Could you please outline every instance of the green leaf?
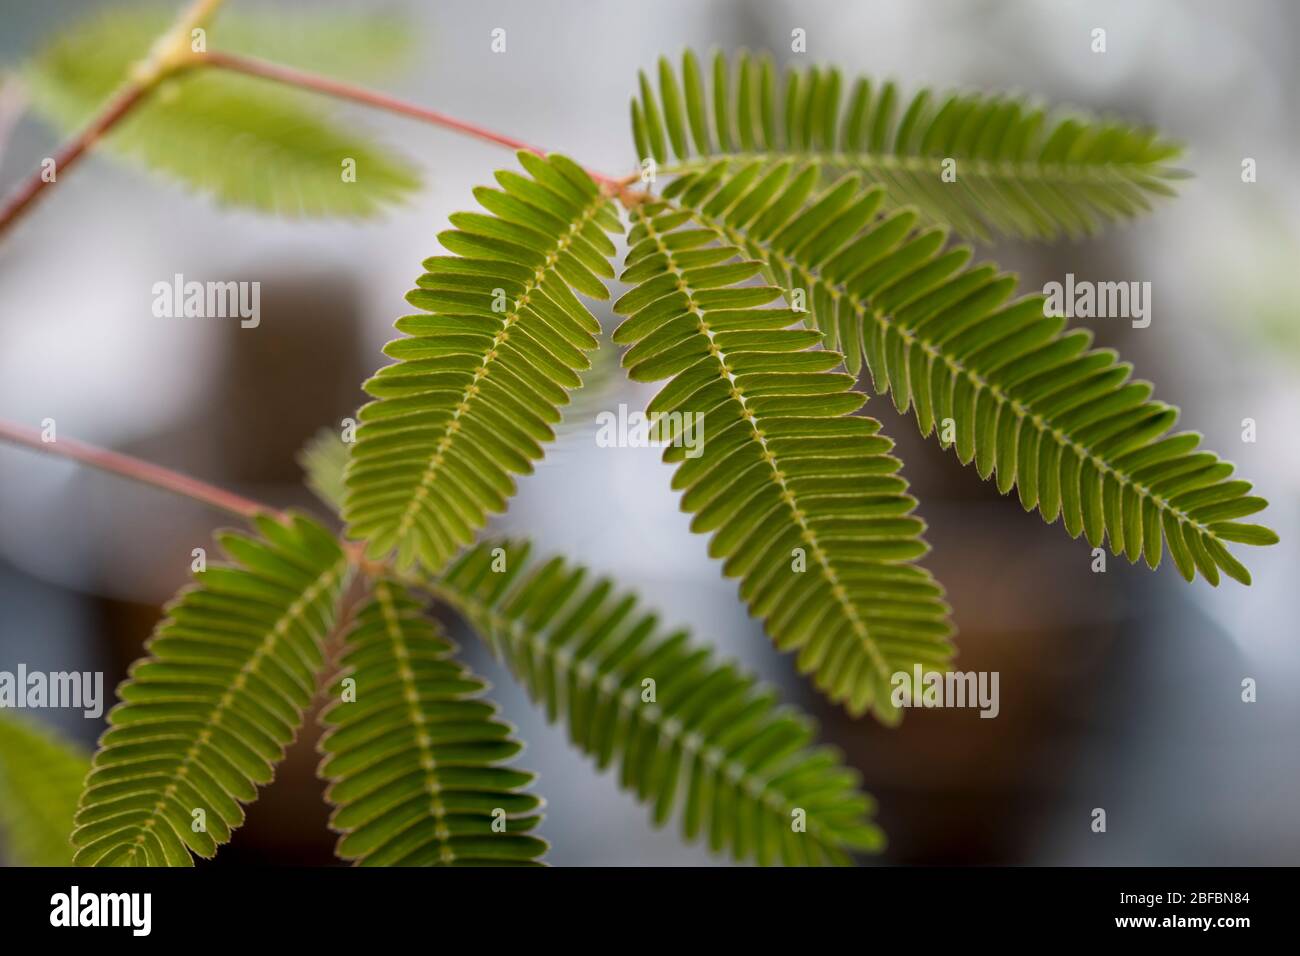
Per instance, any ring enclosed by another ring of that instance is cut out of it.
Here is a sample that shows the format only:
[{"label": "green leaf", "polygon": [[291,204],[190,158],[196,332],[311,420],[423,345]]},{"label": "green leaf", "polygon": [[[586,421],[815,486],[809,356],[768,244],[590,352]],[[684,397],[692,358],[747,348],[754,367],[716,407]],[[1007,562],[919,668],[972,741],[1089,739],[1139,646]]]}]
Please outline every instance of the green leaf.
[{"label": "green leaf", "polygon": [[81,800],[73,836],[77,865],[192,865],[191,853],[210,858],[243,821],[242,805],[256,799],[258,787],[269,783],[314,694],[323,659],[322,642],[334,624],[339,599],[349,580],[349,561],[333,537],[316,523],[297,515],[284,523],[266,516],[255,520],[258,538],[230,532],[217,537],[233,564],[210,567],[196,574],[196,585],[181,592],[148,644],[148,656],[136,662],[118,693],[121,702],[112,711]]},{"label": "green leaf", "polygon": [[[837,353],[812,349],[821,338],[815,331],[789,328],[802,322],[800,312],[766,306],[782,294],[776,287],[743,285],[763,264],[740,257],[736,247],[716,244],[714,234],[682,228],[684,216],[675,207],[651,201],[634,209],[624,281],[640,282],[614,305],[628,319],[615,331],[614,340],[632,346],[623,357],[633,381],[669,380],[647,409],[664,423],[661,440],[676,441],[692,418],[701,429],[698,455],[682,440],[666,448],[665,460],[679,462],[673,485],[683,492],[682,507],[693,514],[692,530],[711,534],[710,555],[725,559],[724,574],[742,578],[741,596],[764,622],[779,649],[799,652],[797,663],[829,697],[857,715],[869,710],[891,723],[900,715],[890,698],[892,676],[921,664],[943,669],[951,656],[949,612],[938,583],[914,562],[928,551],[904,478],[876,419],[849,416],[867,402],[848,375],[830,372],[842,359]],[[696,266],[703,251],[711,264],[719,251],[728,262]]]},{"label": "green leaf", "polygon": [[1152,398],[1151,383],[1130,380],[1132,368],[1109,349],[1090,349],[1091,332],[1067,329],[1064,317],[1048,315],[1042,294],[1014,298],[1017,278],[988,263],[969,267],[970,248],[946,248],[944,231],[919,225],[914,212],[882,209],[883,189],[853,174],[810,196],[801,165],[791,160],[760,175],[762,164],[724,159],[676,179],[665,190],[670,216],[721,242],[733,243],[762,265],[766,278],[788,293],[802,289],[809,304],[807,323],[820,331],[828,347],[842,349],[851,373],[866,365],[879,393],[890,392],[899,411],[913,409],[922,433],[951,439],[960,460],[995,481],[1003,494],[1016,487],[1025,510],[1037,508],[1049,524],[1059,516],[1071,537],[1083,533],[1094,548],[1107,539],[1113,553],[1157,567],[1166,544],[1182,576],[1191,581],[1196,569],[1217,585],[1219,569],[1245,584],[1250,578],[1221,541],[1267,544],[1277,540],[1273,532],[1235,521],[1267,506],[1246,481],[1230,480],[1234,466],[1203,450],[1197,433],[1170,434],[1179,410]]},{"label": "green leaf", "polygon": [[344,475],[350,456],[349,445],[343,441],[338,432],[331,428],[321,428],[307,442],[298,454],[298,462],[304,473],[306,483],[315,495],[334,512],[341,511],[346,495]]},{"label": "green leaf", "polygon": [[587,174],[565,157],[518,154],[529,176],[504,171],[496,175],[502,189],[479,188],[474,193],[488,213],[456,213],[439,241],[454,255],[430,258],[408,301],[425,312],[400,318],[395,327],[405,334],[384,349],[397,363],[381,369],[364,387],[375,400],[362,408],[346,481],[348,492],[344,513],[352,537],[367,540],[369,556],[378,558],[395,551],[400,569],[417,563],[435,572],[461,547],[470,543],[489,515],[503,510],[515,489],[512,475],[529,473],[551,439],[570,391],[579,387],[601,327],[573,292],[604,299],[615,247],[605,232],[622,231],[611,205]]},{"label": "green leaf", "polygon": [[336,850],[340,858],[364,865],[497,865],[533,863],[545,850],[547,843],[529,834],[540,821],[541,799],[524,791],[534,775],[502,766],[523,748],[484,698],[487,685],[453,657],[454,646],[400,583],[381,578],[374,583],[372,596],[361,608],[347,637],[342,673],[335,683],[335,701],[320,717],[328,730],[319,747],[325,756],[320,772],[331,783],[325,796],[335,807],[330,826],[342,835]]},{"label": "green leaf", "polygon": [[[342,512],[347,493],[344,477],[351,454],[351,446],[343,441],[337,429],[323,427],[305,443],[298,455],[298,461],[304,472],[307,485],[333,513]],[[603,344],[591,357],[592,367],[584,373],[582,388],[571,396],[573,400],[562,409],[564,418],[552,428],[558,440],[572,435],[591,425],[598,412],[608,407],[611,394],[623,384],[624,376],[618,362],[617,350]],[[552,451],[546,461],[553,461],[557,451]]]},{"label": "green leaf", "polygon": [[431,589],[458,610],[492,645],[551,720],[564,719],[573,743],[605,769],[618,762],[620,785],[652,808],[654,824],[662,825],[676,812],[687,840],[705,840],[714,852],[729,850],[735,859],[814,865],[851,862],[850,852],[879,852],[884,836],[870,819],[875,803],[858,789],[859,777],[833,748],[814,746],[815,726],[809,719],[777,704],[774,693],[731,664],[717,662],[709,650],[693,645],[685,633],[661,634],[654,615],[638,609],[635,598],[618,594],[609,579],[589,580],[585,570],[557,559],[529,568],[526,544],[492,541],[464,554]]},{"label": "green leaf", "polygon": [[[1172,166],[1182,149],[1151,130],[1112,120],[1096,120],[1067,116],[1049,120],[1047,112],[1017,96],[951,93],[937,96],[924,89],[904,103],[892,82],[877,87],[864,78],[847,85],[836,68],[788,69],[784,83],[776,82],[770,59],[739,53],[731,70],[722,54],[715,56],[711,96],[706,91],[692,52],[685,52],[681,74],[688,95],[685,116],[677,101],[677,78],[666,62],[661,63],[659,97],[643,77],[632,114],[643,119],[635,137],[639,158],[654,157],[663,176],[695,171],[721,155],[767,168],[793,160],[831,179],[850,172],[883,187],[889,208],[914,207],[924,223],[948,225],[962,235],[980,239],[1007,236],[1041,239],[1092,234],[1106,224],[1133,218],[1150,210],[1152,197],[1172,195],[1169,181],[1184,175]],[[707,137],[707,103],[711,102],[719,144]],[[687,137],[688,119],[696,147],[691,151]],[[669,161],[667,143],[672,144],[677,161]]]},{"label": "green leaf", "polygon": [[0,714],[0,830],[8,863],[17,866],[67,866],[72,863],[73,848],[69,839],[80,793],[90,767],[89,755],[79,747],[61,738],[51,730],[11,714]]},{"label": "green leaf", "polygon": [[[107,136],[105,146],[113,152],[214,197],[218,202],[288,216],[370,217],[408,195],[420,182],[408,160],[355,131],[355,122],[337,123],[327,115],[322,99],[259,79],[211,68],[198,68],[166,79]],[[57,36],[26,70],[33,106],[69,133],[81,128],[105,104],[172,21],[175,11],[162,8],[112,10]],[[208,32],[208,48],[266,56],[305,65],[324,63],[331,72],[359,72],[400,52],[400,31],[373,18],[331,16],[288,21],[282,16],[251,16],[237,12],[220,16]],[[344,181],[344,160],[355,162],[355,181]]]}]

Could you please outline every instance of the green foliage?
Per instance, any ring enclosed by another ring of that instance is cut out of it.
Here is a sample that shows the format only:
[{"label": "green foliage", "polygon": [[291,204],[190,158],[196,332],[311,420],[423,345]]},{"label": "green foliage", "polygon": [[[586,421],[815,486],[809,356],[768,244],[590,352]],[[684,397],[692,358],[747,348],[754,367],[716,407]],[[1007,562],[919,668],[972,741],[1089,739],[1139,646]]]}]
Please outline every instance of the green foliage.
[{"label": "green foliage", "polygon": [[[684,633],[658,637],[653,614],[639,613],[632,597],[619,597],[608,578],[586,583],[586,572],[558,558],[525,574],[531,547],[527,542],[491,541],[462,554],[441,579],[423,581],[421,585],[461,613],[516,674],[553,723],[561,714],[569,721],[571,739],[606,769],[616,758],[622,762],[622,785],[653,806],[656,825],[663,825],[682,802],[686,837],[695,839],[705,832],[715,852],[730,847],[737,859],[753,857],[767,863],[846,862],[845,851],[875,852],[883,847],[883,833],[866,819],[874,805],[856,790],[858,779],[830,748],[808,749],[814,726],[806,717],[776,706],[774,692],[690,644]],[[427,636],[444,656],[444,641],[429,622],[417,619],[419,605],[389,581],[388,594],[397,596],[401,613],[389,616],[409,647],[412,630]],[[647,671],[671,676],[672,703],[661,706],[640,702]],[[337,454],[310,457],[309,483],[326,486],[337,479]],[[790,830],[792,808],[809,810],[809,845]],[[368,630],[376,644],[383,643],[371,604]],[[727,832],[722,814],[739,814],[735,830]],[[526,776],[500,770],[504,781],[526,783]],[[332,432],[322,432],[320,438],[347,450]],[[396,760],[379,774],[400,773]]]},{"label": "green foliage", "polygon": [[501,189],[478,187],[474,195],[489,214],[464,212],[451,215],[453,228],[438,237],[453,255],[430,258],[408,301],[426,313],[400,318],[395,327],[406,336],[388,344],[384,352],[398,363],[381,369],[364,387],[375,400],[362,408],[346,482],[349,491],[344,514],[351,536],[368,540],[368,554],[376,559],[396,550],[399,568],[418,562],[436,572],[515,493],[512,475],[530,473],[561,418],[560,408],[582,381],[577,372],[591,366],[586,353],[596,347],[599,324],[572,290],[597,299],[609,297],[603,278],[612,278],[615,247],[605,232],[622,231],[616,213],[588,175],[569,159],[521,152],[518,158],[530,176],[502,170],[496,177]]},{"label": "green foliage", "polygon": [[68,866],[72,863],[73,849],[69,839],[79,796],[90,765],[90,757],[79,748],[38,724],[7,713],[0,713],[0,827],[7,863],[18,866]]},{"label": "green foliage", "polygon": [[[534,775],[501,766],[523,748],[496,716],[496,706],[482,698],[488,686],[453,657],[454,646],[400,583],[382,578],[374,582],[372,597],[362,606],[349,633],[341,678],[354,680],[355,699],[348,701],[337,686],[334,703],[322,714],[322,723],[330,728],[320,745],[325,756],[320,775],[332,781],[325,796],[335,807],[330,826],[341,834],[337,856],[364,865],[502,865],[534,862],[546,849],[545,842],[528,834],[539,822],[540,798],[524,792]],[[507,827],[502,833],[492,830],[495,818]]]},{"label": "green foliage", "polygon": [[816,330],[792,329],[803,317],[791,309],[766,307],[782,293],[773,286],[740,285],[760,272],[761,262],[746,259],[709,229],[686,228],[691,214],[653,202],[635,208],[623,281],[635,286],[614,305],[627,319],[613,334],[616,342],[632,345],[623,357],[633,381],[670,380],[646,409],[651,416],[666,415],[662,438],[670,442],[679,434],[676,415],[704,415],[702,453],[691,459],[684,443],[666,449],[665,460],[680,462],[674,481],[696,532],[711,532],[710,555],[727,559],[723,572],[742,578],[741,594],[782,650],[799,650],[798,665],[831,698],[856,715],[870,709],[886,721],[898,718],[890,697],[892,675],[917,664],[944,669],[950,656],[948,610],[936,581],[913,562],[927,551],[915,505],[877,420],[853,415],[867,399],[852,389],[853,376],[830,371],[842,363],[839,353],[812,349],[822,338]]},{"label": "green foliage", "polygon": [[[418,187],[418,178],[408,160],[354,132],[355,122],[335,123],[321,110],[319,99],[261,80],[216,69],[202,69],[169,77],[107,137],[106,146],[118,154],[211,195],[220,202],[288,216],[370,217]],[[147,55],[154,40],[168,29],[175,10],[152,7],[113,10],[55,38],[26,69],[34,107],[69,132],[81,127],[125,81],[132,66]],[[401,52],[400,31],[371,17],[313,16],[287,26],[283,18],[235,13],[221,16],[208,33],[209,48],[274,56],[297,63],[327,62],[354,73]],[[343,182],[341,164],[346,157],[356,161],[356,182]]]},{"label": "green foliage", "polygon": [[952,419],[957,456],[985,478],[995,475],[1002,494],[1016,487],[1026,511],[1036,507],[1049,524],[1059,515],[1072,538],[1083,532],[1094,548],[1107,540],[1112,551],[1157,567],[1166,544],[1180,573],[1190,581],[1197,571],[1217,585],[1220,571],[1248,585],[1251,576],[1223,543],[1272,544],[1278,537],[1269,529],[1236,521],[1267,506],[1246,481],[1229,480],[1234,466],[1199,448],[1200,436],[1189,431],[1169,436],[1178,409],[1151,399],[1152,384],[1129,380],[1132,368],[1109,349],[1090,349],[1091,332],[1067,329],[1064,317],[1046,316],[1042,294],[1013,298],[1017,279],[990,264],[968,267],[970,248],[946,248],[942,229],[919,227],[915,210],[882,211],[882,190],[851,174],[815,195],[807,167],[789,160],[774,166],[722,159],[673,181],[664,192],[677,219],[688,217],[719,239],[736,243],[765,265],[769,279],[784,289],[805,289],[814,322],[830,346],[845,350],[851,373],[866,365],[879,392],[890,391],[900,412],[912,408],[923,434],[940,433],[943,420]]},{"label": "green foliage", "polygon": [[[432,588],[487,638],[551,721],[565,719],[572,742],[605,769],[618,760],[620,784],[652,808],[655,825],[663,825],[678,807],[686,839],[705,838],[716,853],[728,848],[736,859],[755,858],[761,863],[818,864],[850,862],[850,851],[879,851],[884,836],[868,818],[875,804],[858,790],[858,777],[832,748],[811,746],[816,727],[808,719],[776,705],[773,693],[730,664],[718,664],[709,650],[692,645],[684,632],[660,635],[656,616],[639,610],[635,597],[619,595],[608,578],[588,582],[585,570],[555,558],[528,570],[528,545],[516,542],[485,543],[464,554]],[[805,811],[806,832],[795,832],[795,810]],[[654,700],[647,701],[645,679],[654,680]]]},{"label": "green foliage", "polygon": [[297,460],[304,473],[305,482],[315,495],[334,512],[341,511],[347,494],[344,482],[344,474],[349,458],[349,448],[335,429],[322,427],[305,444],[298,454]]},{"label": "green foliage", "polygon": [[[779,79],[770,58],[739,54],[733,68],[721,52],[714,57],[711,82],[706,82],[693,52],[684,53],[680,75],[660,59],[657,95],[649,78],[641,74],[640,96],[632,102],[633,131],[639,157],[653,157],[670,174],[689,171],[718,154],[767,166],[794,159],[832,177],[848,172],[883,186],[891,209],[912,204],[927,223],[949,224],[962,235],[983,239],[998,235],[1037,238],[1094,233],[1105,223],[1132,218],[1150,209],[1151,195],[1173,195],[1167,181],[1181,174],[1170,166],[1182,150],[1152,130],[1070,116],[1051,121],[1044,110],[1013,96],[952,93],[936,96],[924,89],[905,103],[895,85],[859,78],[849,86],[835,67],[789,69]],[[943,159],[955,160],[956,181],[941,180]]]},{"label": "green foliage", "polygon": [[[242,806],[256,798],[258,786],[269,783],[311,700],[323,661],[322,641],[332,626],[349,576],[348,560],[333,537],[317,524],[300,516],[283,523],[266,517],[255,520],[259,538],[228,532],[217,537],[233,564],[209,567],[195,576],[197,585],[181,593],[148,643],[149,656],[132,665],[130,679],[117,690],[121,703],[111,711],[75,821],[78,865],[191,865],[191,852],[209,858],[243,820]],[[204,828],[195,828],[195,810],[203,810]]]},{"label": "green foliage", "polygon": [[[45,733],[0,718],[0,822],[19,861],[105,865],[188,865],[227,842],[294,737],[325,669],[325,645],[355,563],[370,577],[370,594],[355,611],[320,745],[339,857],[362,865],[535,864],[546,850],[532,775],[506,765],[523,747],[411,588],[429,591],[462,614],[573,741],[650,808],[656,826],[679,814],[686,838],[763,863],[841,864],[884,845],[872,802],[834,749],[815,746],[812,721],[777,704],[771,691],[639,608],[635,598],[559,558],[530,567],[526,543],[473,544],[550,443],[598,344],[599,322],[577,296],[606,299],[620,221],[605,190],[570,159],[522,152],[520,165],[474,193],[485,212],[458,212],[439,239],[450,254],[427,259],[385,366],[368,382],[354,447],[323,430],[300,456],[310,488],[345,520],[354,550],[305,517],[255,518],[256,535],[219,535],[230,564],[209,568],[174,601],[124,685],[92,765]],[[644,74],[632,110],[636,146],[670,181],[660,196],[621,196],[633,220],[614,337],[633,381],[665,383],[648,407],[686,510],[773,639],[832,701],[893,723],[893,675],[949,667],[952,627],[941,587],[917,562],[928,550],[900,464],[854,383],[865,365],[876,389],[955,449],[960,460],[1075,536],[1157,567],[1166,547],[1184,577],[1251,579],[1224,543],[1274,544],[1272,530],[1239,521],[1267,505],[1191,432],[1170,434],[1178,416],[1113,353],[1045,311],[1043,296],[1015,297],[1016,279],[948,244],[949,229],[972,237],[1081,235],[1148,210],[1151,196],[1169,194],[1179,149],[1152,132],[1109,121],[1057,120],[1011,96],[919,94],[904,106],[893,84],[844,83],[837,69],[790,70],[780,80],[768,59],[715,57],[710,81],[689,51],[678,74],[661,60],[657,92]],[[111,147],[229,202],[290,214],[366,216],[415,187],[408,165],[314,114],[306,97],[215,69],[171,76],[113,133]],[[72,127],[100,109],[171,21],[162,9],[118,11],[57,40],[28,69],[37,106]],[[236,16],[223,19],[210,40],[225,49],[301,63],[328,49],[335,73],[372,66],[401,36],[386,20],[315,19],[307,33]],[[703,445],[685,441],[683,415],[703,416]],[[357,161],[357,183],[339,177],[343,157]]]}]

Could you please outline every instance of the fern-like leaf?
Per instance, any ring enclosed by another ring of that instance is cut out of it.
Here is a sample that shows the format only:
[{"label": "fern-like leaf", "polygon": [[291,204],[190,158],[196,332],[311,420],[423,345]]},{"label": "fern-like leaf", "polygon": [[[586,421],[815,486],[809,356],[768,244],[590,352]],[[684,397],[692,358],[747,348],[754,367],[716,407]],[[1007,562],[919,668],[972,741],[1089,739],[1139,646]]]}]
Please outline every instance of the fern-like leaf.
[{"label": "fern-like leaf", "polygon": [[396,551],[400,568],[417,562],[436,572],[515,493],[512,475],[529,473],[561,417],[559,409],[581,383],[578,372],[591,366],[586,353],[597,347],[598,322],[573,292],[604,299],[615,247],[604,231],[622,231],[609,201],[580,167],[560,155],[543,159],[523,151],[518,156],[529,176],[507,171],[496,174],[501,189],[477,188],[474,195],[491,215],[465,212],[451,216],[453,228],[438,238],[453,255],[430,258],[408,301],[426,312],[397,320],[396,329],[407,334],[384,349],[398,363],[381,369],[364,387],[375,400],[362,408],[346,481],[349,491],[344,514],[351,536],[366,539],[373,558]]},{"label": "fern-like leaf", "polygon": [[545,852],[546,842],[528,834],[540,821],[541,799],[524,791],[534,776],[502,765],[523,749],[506,724],[496,718],[496,707],[482,698],[488,686],[452,656],[455,648],[401,584],[380,578],[348,634],[341,679],[351,680],[352,699],[341,695],[321,716],[329,730],[322,740],[321,776],[331,781],[326,797],[335,807],[330,826],[343,835],[336,850],[340,858],[364,865],[503,865],[531,863]]},{"label": "fern-like leaf", "polygon": [[[1114,121],[1099,121],[1071,116],[1050,121],[1045,111],[1012,96],[920,92],[905,102],[892,81],[876,85],[863,77],[848,85],[837,68],[791,68],[779,79],[769,58],[738,54],[733,68],[721,52],[714,59],[711,83],[706,83],[693,52],[685,52],[680,75],[662,58],[658,70],[658,93],[644,73],[632,109],[634,138],[640,158],[654,157],[668,175],[692,171],[720,154],[767,168],[792,159],[833,177],[850,171],[885,187],[890,206],[913,205],[927,222],[947,224],[963,235],[983,239],[998,235],[1034,238],[1090,234],[1106,223],[1133,218],[1150,209],[1150,197],[1173,194],[1168,181],[1182,174],[1170,166],[1182,149],[1149,130]],[[942,179],[946,160],[956,180]]]},{"label": "fern-like leaf", "polygon": [[274,768],[302,723],[303,711],[312,698],[323,659],[322,642],[335,621],[337,603],[349,576],[349,561],[333,537],[313,521],[297,516],[284,523],[265,516],[255,521],[260,538],[227,532],[217,538],[234,563],[196,573],[197,584],[181,593],[148,643],[149,656],[137,662],[118,692],[121,703],[112,710],[81,801],[73,837],[78,865],[191,865],[191,853],[209,858],[243,820],[243,808],[273,776]]},{"label": "fern-like leaf", "polygon": [[16,866],[68,866],[72,862],[73,848],[69,839],[80,794],[90,766],[89,754],[49,730],[11,714],[0,714],[0,830],[7,862]]},{"label": "fern-like leaf", "polygon": [[950,656],[948,610],[937,582],[914,561],[929,550],[898,462],[874,418],[852,416],[866,401],[849,375],[830,371],[842,362],[839,353],[812,349],[822,338],[815,330],[794,329],[803,316],[790,309],[765,307],[782,294],[775,286],[740,286],[759,272],[763,263],[738,256],[736,247],[718,243],[710,230],[681,228],[690,215],[652,201],[635,208],[623,281],[637,284],[614,305],[627,319],[614,333],[614,341],[632,346],[623,357],[633,381],[670,380],[646,410],[667,424],[659,438],[670,443],[678,437],[679,415],[703,415],[702,452],[690,458],[684,443],[666,448],[665,459],[680,462],[673,485],[683,491],[682,507],[694,514],[693,530],[712,533],[710,555],[726,559],[724,573],[742,578],[741,594],[782,650],[799,650],[798,665],[828,696],[856,715],[870,709],[886,721],[899,716],[890,699],[891,678],[915,665],[944,667]]},{"label": "fern-like leaf", "polygon": [[[207,67],[170,77],[113,130],[104,143],[111,151],[176,179],[225,203],[288,216],[369,217],[409,194],[420,182],[411,164],[396,153],[355,133],[355,123],[335,124],[321,111],[319,100],[257,79]],[[110,11],[60,35],[31,63],[26,72],[34,107],[69,132],[81,127],[124,82],[132,66],[147,55],[154,40],[168,29],[173,11],[156,7]],[[292,26],[235,13],[219,17],[208,41],[231,51],[283,53],[299,62],[323,58],[356,68],[359,50],[367,61],[381,61],[393,52],[395,35],[390,29],[373,29],[354,19],[340,24],[328,18],[314,28],[310,19]],[[356,181],[344,181],[342,162],[355,161]],[[299,40],[286,44],[273,38],[287,34]]]},{"label": "fern-like leaf", "polygon": [[[552,721],[563,716],[573,742],[605,769],[618,760],[621,785],[651,807],[656,825],[663,825],[678,808],[686,839],[705,839],[715,852],[729,850],[735,858],[791,864],[846,863],[852,851],[875,852],[883,846],[883,834],[869,819],[874,802],[858,790],[858,777],[832,748],[812,746],[815,728],[810,720],[776,705],[773,693],[730,664],[716,662],[709,650],[692,645],[685,633],[660,634],[655,616],[638,610],[635,598],[617,594],[610,580],[588,581],[585,570],[555,559],[529,569],[527,545],[504,542],[481,544],[458,559],[442,580],[430,586],[486,637]],[[654,681],[652,698],[647,700],[647,679]]]},{"label": "fern-like leaf", "polygon": [[1109,349],[1090,349],[1091,332],[1067,329],[1064,317],[1045,315],[1045,298],[1038,294],[1013,299],[1017,279],[988,263],[969,268],[970,248],[946,248],[943,229],[920,227],[916,210],[883,211],[883,190],[853,174],[812,195],[807,169],[789,160],[770,169],[723,159],[698,172],[678,177],[665,190],[674,217],[689,218],[709,235],[738,244],[763,264],[769,279],[787,290],[805,289],[812,319],[829,346],[844,350],[851,373],[867,365],[878,392],[890,391],[900,412],[913,408],[922,434],[943,434],[942,422],[951,421],[956,454],[985,478],[995,475],[1002,494],[1016,488],[1026,511],[1036,507],[1049,524],[1059,515],[1072,538],[1084,533],[1093,548],[1108,540],[1112,552],[1157,567],[1166,545],[1180,573],[1190,581],[1198,571],[1214,585],[1222,572],[1248,585],[1251,576],[1224,542],[1264,545],[1278,541],[1271,529],[1237,521],[1267,506],[1246,481],[1230,480],[1234,466],[1199,448],[1200,436],[1189,432],[1170,435],[1178,409],[1151,399],[1151,383],[1129,380],[1132,368]]}]

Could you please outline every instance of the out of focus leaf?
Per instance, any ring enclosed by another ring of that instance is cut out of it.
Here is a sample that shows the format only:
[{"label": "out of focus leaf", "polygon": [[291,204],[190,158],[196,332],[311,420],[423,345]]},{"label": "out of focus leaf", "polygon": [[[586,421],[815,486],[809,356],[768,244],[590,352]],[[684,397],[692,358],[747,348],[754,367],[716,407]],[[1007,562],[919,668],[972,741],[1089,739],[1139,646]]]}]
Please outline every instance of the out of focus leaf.
[{"label": "out of focus leaf", "polygon": [[4,841],[4,859],[10,864],[22,866],[71,866],[73,848],[70,839],[74,816],[82,786],[90,767],[89,754],[33,722],[8,714],[0,714],[0,834]]},{"label": "out of focus leaf", "polygon": [[[168,78],[109,135],[104,144],[116,154],[178,180],[225,203],[287,216],[367,217],[396,202],[419,185],[409,161],[324,112],[321,98],[223,70],[201,69]],[[171,22],[174,11],[164,8],[129,8],[109,12],[59,35],[26,69],[34,108],[68,132],[79,128],[105,103]],[[299,19],[230,11],[219,16],[206,36],[207,48],[258,56],[297,66],[327,68],[333,76],[366,73],[401,56],[403,43],[400,28],[389,19],[325,13]],[[344,181],[344,162],[355,163],[355,181]]]},{"label": "out of focus leaf", "polygon": [[347,492],[342,478],[349,459],[349,449],[336,430],[329,428],[321,428],[307,441],[297,455],[297,459],[304,472],[306,483],[316,496],[334,512],[341,511]]}]

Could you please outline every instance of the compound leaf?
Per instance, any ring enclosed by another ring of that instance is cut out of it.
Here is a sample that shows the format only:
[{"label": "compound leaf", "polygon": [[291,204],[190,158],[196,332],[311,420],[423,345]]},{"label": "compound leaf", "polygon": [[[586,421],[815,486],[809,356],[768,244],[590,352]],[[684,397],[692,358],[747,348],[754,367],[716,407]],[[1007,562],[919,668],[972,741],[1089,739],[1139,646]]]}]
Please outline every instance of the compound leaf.
[{"label": "compound leaf", "polygon": [[335,807],[330,826],[342,835],[336,850],[340,858],[364,865],[500,865],[533,863],[546,850],[546,843],[529,833],[540,821],[541,798],[525,792],[534,776],[504,765],[523,748],[496,714],[496,706],[482,698],[488,686],[453,657],[455,647],[400,583],[380,577],[347,634],[345,654],[335,701],[320,717],[328,730],[321,742],[321,776],[331,781],[326,797]]},{"label": "compound leaf", "polygon": [[147,645],[148,656],[135,663],[117,693],[121,702],[112,710],[82,796],[73,835],[77,865],[192,865],[191,853],[210,858],[243,821],[243,806],[256,798],[258,787],[269,783],[311,700],[323,661],[323,640],[334,625],[338,602],[349,578],[349,561],[335,539],[314,521],[296,515],[283,523],[267,516],[255,519],[258,537],[229,532],[217,537],[232,563],[196,572],[196,584],[180,593]]},{"label": "compound leaf", "polygon": [[[862,77],[849,84],[834,67],[791,68],[779,79],[769,58],[740,53],[730,61],[719,51],[712,65],[712,95],[704,88],[704,73],[692,51],[683,55],[680,77],[665,59],[660,60],[658,93],[643,73],[633,108],[633,130],[639,158],[654,158],[663,176],[695,171],[720,156],[766,168],[793,161],[831,179],[850,172],[883,187],[888,208],[914,207],[924,223],[948,225],[958,233],[976,239],[1009,236],[1038,239],[1092,234],[1107,224],[1134,218],[1150,210],[1153,197],[1173,195],[1169,182],[1183,174],[1172,166],[1182,149],[1148,128],[1072,115],[1051,119],[1044,109],[1012,95],[919,92],[906,101],[892,82],[876,83]],[[680,106],[681,88],[686,90],[686,110]]]},{"label": "compound leaf", "polygon": [[777,704],[773,692],[729,663],[721,663],[682,632],[662,634],[655,616],[639,609],[634,597],[618,594],[608,579],[590,580],[585,570],[558,559],[529,567],[527,544],[491,541],[466,552],[432,588],[488,640],[551,720],[564,719],[572,742],[604,769],[618,763],[620,785],[650,807],[657,826],[678,814],[685,838],[706,840],[713,852],[729,850],[735,859],[813,865],[851,862],[851,852],[878,852],[884,836],[870,819],[875,803],[858,789],[859,777],[832,748],[813,745],[815,727],[809,719]]},{"label": "compound leaf", "polygon": [[518,156],[529,176],[507,171],[496,174],[501,189],[479,188],[474,193],[488,213],[456,213],[439,241],[454,255],[432,257],[407,300],[424,312],[399,319],[395,328],[405,334],[384,349],[397,362],[381,369],[364,387],[375,400],[363,407],[345,481],[348,491],[344,512],[350,535],[366,540],[371,558],[396,552],[399,569],[417,563],[435,572],[484,525],[489,514],[503,511],[515,489],[513,475],[530,473],[561,419],[560,408],[582,381],[578,373],[591,365],[587,353],[596,348],[600,324],[574,293],[605,299],[615,246],[605,233],[622,230],[608,199],[581,168],[562,156],[539,157],[522,151]]}]

